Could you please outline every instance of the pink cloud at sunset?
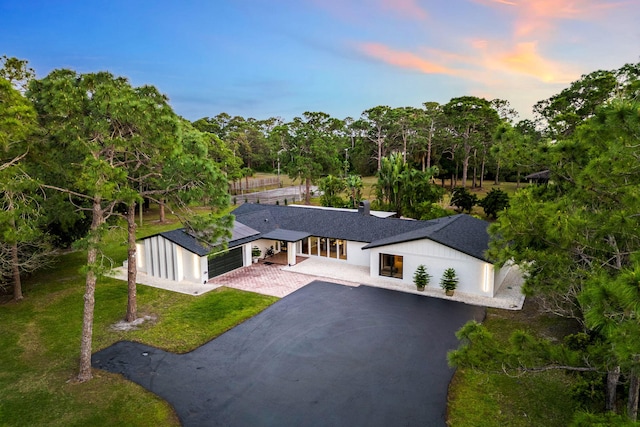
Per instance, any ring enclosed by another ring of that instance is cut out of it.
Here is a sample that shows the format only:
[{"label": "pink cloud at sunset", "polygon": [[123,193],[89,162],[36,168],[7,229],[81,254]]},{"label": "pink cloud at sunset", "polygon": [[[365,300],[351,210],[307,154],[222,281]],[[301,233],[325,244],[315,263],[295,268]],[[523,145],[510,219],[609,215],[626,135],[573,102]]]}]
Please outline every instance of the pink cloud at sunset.
[{"label": "pink cloud at sunset", "polygon": [[552,61],[544,58],[538,53],[536,43],[518,43],[513,51],[500,55],[496,56],[493,60],[507,71],[531,76],[546,83],[568,83],[580,75],[575,72],[565,71],[568,67],[563,64]]},{"label": "pink cloud at sunset", "polygon": [[536,43],[531,42],[518,44],[511,48],[505,49],[501,44],[482,39],[476,39],[469,41],[472,51],[468,55],[432,49],[425,49],[421,54],[393,49],[383,44],[377,43],[364,43],[359,46],[360,51],[369,57],[395,67],[419,71],[426,74],[441,74],[455,76],[476,81],[485,79],[488,74],[499,73],[510,76],[527,76],[545,83],[567,83],[579,76],[578,72],[570,69],[567,65],[544,58],[538,51]]},{"label": "pink cloud at sunset", "polygon": [[494,42],[492,43],[486,40],[473,40],[469,43],[476,51],[477,59],[473,60],[478,66],[495,71],[500,71],[507,74],[528,76],[545,83],[567,83],[578,77],[580,73],[564,63],[547,59],[540,54],[536,42],[521,42],[508,49],[503,48],[504,43]]},{"label": "pink cloud at sunset", "polygon": [[556,20],[596,20],[604,19],[603,12],[609,10],[629,6],[629,1],[619,2],[613,2],[604,0],[522,0],[518,1],[502,0],[472,0],[478,3],[491,7],[498,8],[516,16],[514,23],[514,34],[519,37],[535,34],[540,35],[557,25]]},{"label": "pink cloud at sunset", "polygon": [[383,9],[390,10],[402,16],[411,18],[416,19],[426,19],[428,15],[425,9],[424,9],[418,4],[417,0],[381,0],[381,5]]},{"label": "pink cloud at sunset", "polygon": [[401,68],[419,71],[428,74],[456,74],[456,71],[435,63],[429,61],[411,52],[401,51],[394,50],[380,43],[364,43],[359,46],[361,52],[370,57],[376,59],[393,66]]}]

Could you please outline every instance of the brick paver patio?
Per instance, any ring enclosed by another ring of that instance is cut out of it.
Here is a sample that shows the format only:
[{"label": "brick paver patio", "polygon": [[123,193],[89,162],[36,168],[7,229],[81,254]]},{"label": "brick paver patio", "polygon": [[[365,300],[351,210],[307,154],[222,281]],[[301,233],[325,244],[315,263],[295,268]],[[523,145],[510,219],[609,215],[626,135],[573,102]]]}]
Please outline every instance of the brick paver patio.
[{"label": "brick paver patio", "polygon": [[[233,271],[209,280],[207,285],[217,285],[279,297],[283,297],[299,289],[315,280],[322,280],[322,277],[305,274],[291,272],[282,270],[282,265],[273,264],[271,265],[260,262],[249,267],[238,269]],[[331,282],[351,286],[358,286],[358,283],[341,280],[331,279]]]}]

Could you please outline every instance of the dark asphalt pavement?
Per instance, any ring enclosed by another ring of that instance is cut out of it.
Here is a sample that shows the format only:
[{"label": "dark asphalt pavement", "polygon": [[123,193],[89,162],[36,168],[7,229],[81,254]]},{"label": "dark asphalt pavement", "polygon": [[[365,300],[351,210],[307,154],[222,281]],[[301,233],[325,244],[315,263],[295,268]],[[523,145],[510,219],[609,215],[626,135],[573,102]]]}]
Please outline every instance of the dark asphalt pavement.
[{"label": "dark asphalt pavement", "polygon": [[175,409],[183,426],[444,426],[448,385],[454,372],[446,363],[446,352],[458,346],[454,332],[470,319],[483,320],[486,309],[461,303],[365,286],[351,287],[316,281],[277,302],[260,314],[188,354],[179,355],[131,342],[120,342],[93,355],[93,367],[121,374],[167,400]]}]

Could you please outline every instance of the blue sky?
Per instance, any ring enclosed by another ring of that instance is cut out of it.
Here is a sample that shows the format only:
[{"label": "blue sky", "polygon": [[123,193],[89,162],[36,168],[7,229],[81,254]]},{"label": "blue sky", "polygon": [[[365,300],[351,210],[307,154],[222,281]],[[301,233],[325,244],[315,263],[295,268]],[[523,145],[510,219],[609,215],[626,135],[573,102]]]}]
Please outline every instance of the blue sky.
[{"label": "blue sky", "polygon": [[583,74],[600,69],[615,69],[628,62],[640,62],[640,0],[310,0],[124,1],[0,0],[0,53],[28,60],[40,78],[57,68],[70,68],[82,73],[106,70],[129,79],[133,85],[152,84],[168,96],[175,112],[191,120],[223,113],[259,119],[279,116],[288,121],[306,111],[322,111],[338,118],[359,117],[363,110],[379,105],[420,107],[426,101],[445,103],[453,97],[466,95],[507,99],[523,118],[530,118],[533,104],[556,93]]}]

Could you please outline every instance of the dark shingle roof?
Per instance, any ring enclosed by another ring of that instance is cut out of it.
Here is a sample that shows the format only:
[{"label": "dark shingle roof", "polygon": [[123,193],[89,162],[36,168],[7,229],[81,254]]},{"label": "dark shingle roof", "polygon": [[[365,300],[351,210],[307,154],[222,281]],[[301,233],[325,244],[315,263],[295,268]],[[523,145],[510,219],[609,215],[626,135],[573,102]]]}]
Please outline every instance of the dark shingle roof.
[{"label": "dark shingle roof", "polygon": [[423,221],[366,216],[354,211],[349,212],[288,206],[249,204],[243,204],[233,211],[237,221],[265,234],[277,229],[281,229],[306,233],[316,236],[342,239],[370,243],[363,248],[369,248],[427,238],[482,260],[486,260],[484,253],[488,248],[489,237],[487,232],[488,222],[464,214],[427,221]]},{"label": "dark shingle roof", "polygon": [[288,242],[296,242],[310,236],[310,234],[306,232],[296,231],[281,229],[275,229],[261,236],[263,238],[267,239],[283,241]]},{"label": "dark shingle roof", "polygon": [[487,222],[468,215],[461,214],[454,216],[425,221],[425,226],[421,229],[405,233],[374,241],[362,248],[366,249],[426,238],[457,250],[473,257],[487,261],[484,252],[488,249],[489,237],[487,230],[488,224]]},{"label": "dark shingle roof", "polygon": [[263,233],[279,228],[288,230],[305,232],[315,236],[342,239],[367,243],[390,236],[423,228],[425,222],[392,218],[381,218],[370,215],[366,216],[354,211],[340,211],[289,206],[250,204],[243,204],[232,212],[238,221]]},{"label": "dark shingle roof", "polygon": [[172,242],[200,256],[204,256],[210,253],[210,248],[207,248],[200,244],[197,239],[188,233],[184,228],[158,233],[163,237]]},{"label": "dark shingle roof", "polygon": [[[200,256],[207,256],[211,251],[211,246],[204,245],[184,228],[173,230],[156,234],[147,238],[159,235],[176,244]],[[231,237],[228,242],[228,247],[234,247],[254,240],[259,237],[260,232],[251,228],[246,225],[236,221],[234,224]]]},{"label": "dark shingle roof", "polygon": [[[234,227],[228,246],[233,247],[262,238],[277,240],[296,241],[311,235],[315,236],[348,240],[368,243],[363,249],[378,247],[426,238],[452,248],[479,259],[488,261],[483,253],[488,249],[489,236],[487,232],[488,222],[464,214],[424,221],[390,218],[382,218],[358,213],[354,211],[340,211],[288,206],[249,204],[244,204],[232,211],[235,216]],[[178,229],[158,234],[182,247],[201,256],[209,254],[211,250],[183,229]]]}]

